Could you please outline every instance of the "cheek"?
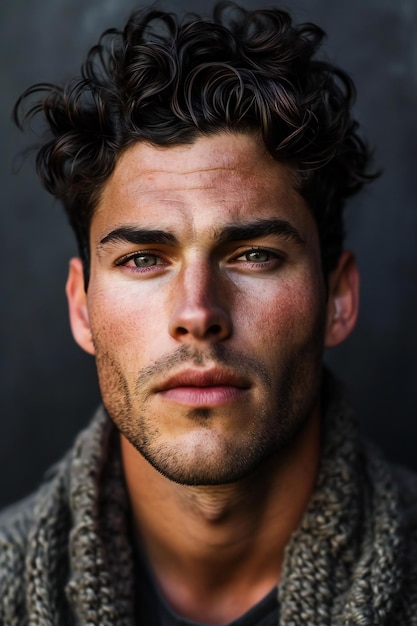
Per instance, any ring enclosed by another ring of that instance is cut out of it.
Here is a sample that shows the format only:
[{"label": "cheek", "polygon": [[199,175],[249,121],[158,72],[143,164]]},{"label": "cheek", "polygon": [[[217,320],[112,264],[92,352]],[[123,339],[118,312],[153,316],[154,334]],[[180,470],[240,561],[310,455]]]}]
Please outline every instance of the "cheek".
[{"label": "cheek", "polygon": [[267,350],[285,349],[297,344],[302,345],[317,336],[318,329],[322,329],[324,323],[325,307],[324,291],[322,287],[314,277],[306,276],[304,280],[292,280],[282,281],[265,285],[263,289],[252,293],[249,299],[237,306],[239,317],[248,334],[252,334],[258,347],[262,346]]},{"label": "cheek", "polygon": [[[118,289],[116,298],[113,293],[102,290],[96,290],[89,293],[88,304],[89,316],[93,340],[97,348],[109,354],[117,355],[119,359],[126,355],[135,362],[147,349],[146,339],[155,335],[158,331],[154,328],[156,320],[155,314],[150,309],[141,299],[129,297]],[[132,358],[132,353],[137,356]]]}]

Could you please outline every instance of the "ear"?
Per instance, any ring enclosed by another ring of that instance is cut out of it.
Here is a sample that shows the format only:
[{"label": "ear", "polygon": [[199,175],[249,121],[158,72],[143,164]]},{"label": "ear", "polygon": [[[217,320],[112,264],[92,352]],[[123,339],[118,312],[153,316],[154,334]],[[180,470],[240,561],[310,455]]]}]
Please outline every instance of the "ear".
[{"label": "ear", "polygon": [[77,258],[72,258],[69,267],[69,272],[66,287],[66,293],[68,302],[70,321],[73,337],[80,347],[90,354],[94,354],[95,352],[92,339],[90,323],[87,304],[87,295],[85,289],[83,270],[81,259]]},{"label": "ear", "polygon": [[350,334],[354,328],[358,314],[359,298],[359,275],[355,259],[351,252],[345,250],[342,254],[335,270],[330,273],[328,281],[328,291],[327,318],[325,338],[325,347],[333,347],[343,342]]}]

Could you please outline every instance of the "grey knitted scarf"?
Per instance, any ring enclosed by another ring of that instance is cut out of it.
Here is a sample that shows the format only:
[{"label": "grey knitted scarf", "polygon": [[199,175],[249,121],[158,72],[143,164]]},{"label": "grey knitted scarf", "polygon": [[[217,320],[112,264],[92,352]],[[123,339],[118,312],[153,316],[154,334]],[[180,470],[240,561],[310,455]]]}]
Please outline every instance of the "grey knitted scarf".
[{"label": "grey knitted scarf", "polygon": [[[377,453],[361,443],[354,417],[336,384],[327,381],[323,455],[316,489],[301,524],[287,547],[279,590],[281,626],[354,626],[401,626],[417,624],[417,513],[407,513],[417,501],[416,481],[399,479]],[[70,455],[60,463],[35,497],[0,518],[0,626],[133,626],[133,565],[128,528],[129,512],[114,428],[102,409],[87,430],[80,435]]]}]

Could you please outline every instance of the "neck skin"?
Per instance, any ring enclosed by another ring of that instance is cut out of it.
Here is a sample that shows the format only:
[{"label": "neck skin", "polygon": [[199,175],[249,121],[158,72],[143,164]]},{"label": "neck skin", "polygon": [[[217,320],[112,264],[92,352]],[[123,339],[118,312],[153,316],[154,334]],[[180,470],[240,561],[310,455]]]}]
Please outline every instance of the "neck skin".
[{"label": "neck skin", "polygon": [[301,519],[309,501],[317,475],[320,445],[320,414],[317,408],[289,448],[277,458],[271,459],[254,474],[236,483],[218,486],[190,487],[174,483],[157,472],[121,434],[121,446],[125,477],[133,514],[135,530],[163,596],[174,611],[191,620],[213,625],[226,624],[240,616],[259,601],[279,582],[285,547]]}]

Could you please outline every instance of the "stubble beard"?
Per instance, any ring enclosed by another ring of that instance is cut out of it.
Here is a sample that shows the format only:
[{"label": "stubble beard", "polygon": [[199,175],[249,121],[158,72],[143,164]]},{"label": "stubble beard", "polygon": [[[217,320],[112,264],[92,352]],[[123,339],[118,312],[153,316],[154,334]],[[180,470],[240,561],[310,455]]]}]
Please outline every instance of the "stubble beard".
[{"label": "stubble beard", "polygon": [[[302,353],[293,354],[280,374],[279,386],[275,389],[271,377],[262,361],[217,343],[204,353],[183,346],[174,353],[141,370],[132,389],[121,367],[111,355],[100,348],[100,341],[95,340],[97,366],[104,405],[107,412],[121,433],[154,468],[169,480],[183,485],[202,486],[227,484],[244,479],[273,457],[278,457],[289,448],[310,417],[318,401],[321,373],[322,345],[321,338]],[[242,423],[248,435],[240,441],[223,436],[215,431],[216,418],[219,414],[219,409],[201,408],[189,409],[186,414],[191,429],[199,429],[200,435],[206,433],[207,437],[199,437],[193,451],[185,450],[181,443],[163,436],[158,425],[158,416],[148,409],[148,385],[155,375],[167,375],[182,362],[199,368],[208,360],[247,376],[250,371],[254,381],[270,401],[259,403],[252,415],[242,415]]]}]

